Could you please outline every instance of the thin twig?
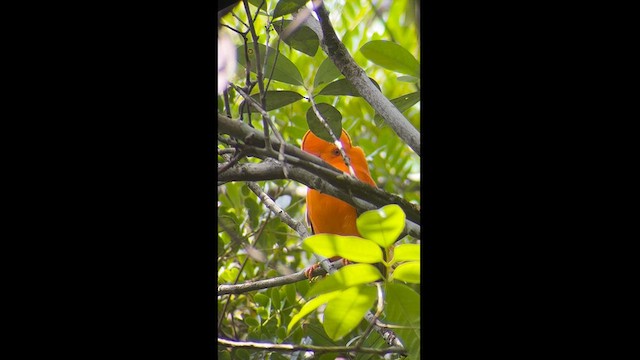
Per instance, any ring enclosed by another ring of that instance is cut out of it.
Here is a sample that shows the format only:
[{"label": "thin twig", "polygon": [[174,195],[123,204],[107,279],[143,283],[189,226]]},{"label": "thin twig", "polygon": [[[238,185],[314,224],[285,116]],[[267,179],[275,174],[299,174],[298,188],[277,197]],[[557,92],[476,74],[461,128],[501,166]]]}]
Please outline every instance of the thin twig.
[{"label": "thin twig", "polygon": [[[286,160],[284,153],[284,148],[286,144],[284,140],[267,113],[257,102],[257,101],[247,94],[241,89],[235,85],[231,84],[238,93],[245,98],[246,102],[250,103],[254,108],[260,112],[265,123],[265,127],[271,127],[276,138],[280,144],[278,152],[278,160],[284,164]],[[265,142],[265,148],[268,152],[272,152],[273,150],[270,143],[271,141],[266,131],[263,139]],[[283,170],[286,178],[288,178],[287,168],[283,166]]]},{"label": "thin twig", "polygon": [[231,112],[230,104],[229,100],[228,87],[226,87],[223,93],[223,97],[225,106],[225,109],[227,117],[231,118],[232,117]]},{"label": "thin twig", "polygon": [[[268,74],[273,74],[274,71],[276,66],[279,54],[279,48],[281,37],[278,36],[276,46],[276,50],[273,67],[272,68],[270,73]],[[273,77],[269,75],[265,91],[268,91],[272,78]],[[284,16],[281,21],[281,27],[284,26]],[[268,39],[268,35],[267,37],[267,46],[269,42]],[[269,34],[269,30],[267,28],[267,35]],[[266,67],[266,58],[265,60],[265,69]],[[268,27],[272,25],[270,24],[269,23]]]},{"label": "thin twig", "polygon": [[374,12],[374,18],[378,18],[383,25],[387,34],[388,34],[390,39],[392,42],[396,42],[391,30],[387,23],[388,22],[383,19],[381,12],[380,14],[380,9],[379,9],[373,4],[373,0],[369,0],[369,3]]},{"label": "thin twig", "polygon": [[[255,63],[257,77],[257,81],[259,89],[260,95],[260,102],[264,108],[266,105],[264,96],[265,96],[263,69],[261,62],[261,54],[260,56],[258,37],[254,27],[255,19],[249,23],[250,34],[251,34],[253,41],[253,47],[256,60],[256,65]],[[250,11],[249,6],[248,0],[243,0],[244,7],[248,18],[252,20],[252,16]],[[265,137],[269,137],[268,133],[269,131],[268,126],[264,126]],[[256,15],[257,18],[257,12]]]},{"label": "thin twig", "polygon": [[250,27],[232,11],[231,12],[232,16],[235,18],[246,27],[248,28]]},{"label": "thin twig", "polygon": [[309,92],[309,99],[312,105],[313,110],[316,115],[325,128],[328,132],[334,141],[334,143],[339,150],[345,164],[348,168],[350,173],[353,177],[357,177],[356,176],[355,172],[351,164],[350,159],[344,150],[342,143],[339,140],[341,134],[337,136],[333,132],[328,123],[324,118],[317,108],[312,92]]},{"label": "thin twig", "polygon": [[248,181],[247,185],[260,199],[264,204],[286,224],[299,234],[301,239],[308,238],[309,234],[305,226],[301,223],[290,217],[290,215],[279,206],[257,185],[257,183]]},{"label": "thin twig", "polygon": [[232,155],[236,153],[238,151],[234,148],[224,148],[220,149],[221,148],[217,149],[217,154],[220,155],[226,154],[230,154]]},{"label": "thin twig", "polygon": [[[291,274],[264,280],[245,282],[247,283],[228,285],[230,284],[223,284],[218,286],[217,291],[219,296],[231,294],[235,295],[253,291],[275,287],[278,287],[297,282],[308,280],[306,276],[304,270]],[[312,272],[312,276],[321,276],[327,274],[327,271],[319,267]],[[339,268],[343,266],[342,260],[338,260],[331,265],[336,268]]]},{"label": "thin twig", "polygon": [[246,155],[240,150],[240,151],[236,152],[234,156],[227,162],[223,164],[217,169],[218,175],[223,173],[227,170],[233,166],[241,159]]},{"label": "thin twig", "polygon": [[237,33],[242,35],[244,33],[226,24],[222,23],[221,25]]}]

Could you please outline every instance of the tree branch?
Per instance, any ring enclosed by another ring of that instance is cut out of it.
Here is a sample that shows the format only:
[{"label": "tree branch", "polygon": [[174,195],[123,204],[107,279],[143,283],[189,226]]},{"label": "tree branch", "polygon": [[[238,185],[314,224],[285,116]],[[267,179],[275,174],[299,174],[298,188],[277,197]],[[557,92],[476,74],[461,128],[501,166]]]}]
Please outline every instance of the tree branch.
[{"label": "tree branch", "polygon": [[420,134],[401,113],[373,84],[369,79],[365,72],[353,59],[342,42],[338,38],[329,19],[329,15],[323,4],[314,9],[319,19],[323,34],[323,41],[326,46],[327,54],[335,65],[345,77],[362,96],[385,120],[396,133],[414,152],[420,156]]},{"label": "tree branch", "polygon": [[286,224],[290,227],[300,235],[301,239],[306,239],[309,235],[305,225],[297,221],[290,217],[288,213],[286,212],[279,206],[254,182],[249,181],[247,184],[249,188],[253,191],[268,208]]},{"label": "tree branch", "polygon": [[[239,284],[229,285],[227,284],[219,285],[217,289],[219,297],[221,295],[233,294],[235,295],[258,290],[281,286],[309,279],[305,276],[304,269],[302,271],[292,274],[274,278]],[[320,267],[317,267],[312,273],[312,277],[327,275],[327,271]],[[343,266],[342,260],[337,260],[330,265],[335,268],[339,268]]]},{"label": "tree branch", "polygon": [[[392,202],[379,201],[379,198],[367,192],[360,194],[353,193],[352,196],[347,192],[320,178],[318,175],[301,168],[295,167],[290,164],[284,164],[287,168],[288,179],[296,181],[321,192],[338,198],[350,204],[360,211],[372,210],[377,209]],[[274,160],[269,158],[260,163],[241,163],[237,164],[218,176],[218,181],[222,182],[237,181],[260,181],[284,179],[283,165],[279,164]],[[407,217],[405,224],[405,232],[416,238],[420,238],[420,226]],[[369,186],[367,191],[380,190]]]},{"label": "tree branch", "polygon": [[376,354],[383,355],[389,353],[397,353],[406,355],[406,351],[404,348],[392,347],[384,349],[366,348],[359,348],[340,346],[324,346],[304,345],[282,344],[234,341],[226,339],[218,338],[218,345],[234,348],[245,348],[259,350],[279,351],[283,352],[302,351],[311,351],[318,354],[325,353],[340,353],[355,352]]},{"label": "tree branch", "polygon": [[[291,165],[302,168],[313,174],[313,182],[304,184],[320,191],[320,183],[324,180],[335,187],[341,189],[349,189],[353,196],[364,199],[373,204],[378,208],[390,204],[396,204],[401,207],[410,221],[419,225],[421,220],[419,206],[411,203],[396,195],[388,193],[381,189],[369,185],[355,178],[349,176],[319,158],[307,153],[297,147],[284,143],[285,165]],[[263,133],[239,121],[232,120],[218,113],[218,131],[243,140],[246,144],[235,144],[248,155],[252,155],[262,158],[273,157],[272,152],[265,151],[264,146]],[[251,179],[247,178],[231,179],[227,176],[231,168],[224,173],[219,175],[219,180],[228,181],[242,181],[247,180],[254,181],[271,179]],[[353,205],[349,195],[349,191],[345,191],[343,196],[330,195],[337,197]],[[280,140],[271,137],[272,150],[280,149]],[[287,178],[292,178],[292,174],[288,173],[294,167],[286,167]]]}]

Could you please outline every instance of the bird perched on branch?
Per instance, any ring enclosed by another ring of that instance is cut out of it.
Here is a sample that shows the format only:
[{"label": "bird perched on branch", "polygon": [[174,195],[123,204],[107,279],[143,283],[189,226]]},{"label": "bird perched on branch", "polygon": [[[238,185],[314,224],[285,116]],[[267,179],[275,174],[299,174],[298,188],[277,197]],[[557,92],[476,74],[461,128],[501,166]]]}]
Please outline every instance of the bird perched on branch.
[{"label": "bird perched on branch", "polygon": [[[317,190],[309,188],[307,192],[306,202],[307,206],[307,220],[313,234],[327,233],[348,236],[361,236],[357,229],[356,220],[358,215],[356,209],[349,204],[332,196],[321,193]],[[350,171],[336,144],[323,140],[309,130],[304,135],[301,146],[302,150],[320,158],[336,168],[348,174]],[[345,153],[348,157],[356,177],[360,180],[372,186],[376,185],[370,174],[364,151],[359,146],[353,146],[351,138],[347,132],[343,129],[340,137],[340,141]],[[311,273],[319,264],[315,264],[304,272],[310,277]],[[340,258],[334,257],[332,262]]]}]

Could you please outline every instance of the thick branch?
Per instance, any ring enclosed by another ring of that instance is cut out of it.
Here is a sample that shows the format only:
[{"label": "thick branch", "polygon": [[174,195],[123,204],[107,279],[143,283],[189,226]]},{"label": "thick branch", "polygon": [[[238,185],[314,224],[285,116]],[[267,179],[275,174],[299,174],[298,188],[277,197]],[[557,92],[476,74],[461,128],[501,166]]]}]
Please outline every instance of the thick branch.
[{"label": "thick branch", "polygon": [[247,348],[257,350],[282,351],[284,352],[301,351],[311,351],[318,354],[325,353],[344,353],[353,352],[377,354],[383,355],[389,353],[397,353],[406,355],[406,350],[399,347],[392,347],[384,349],[347,347],[343,346],[323,346],[288,344],[262,343],[254,342],[243,342],[230,340],[226,339],[218,338],[218,345],[234,348]]},{"label": "thick branch", "polygon": [[[284,179],[283,166],[287,167],[288,178],[298,182],[322,192],[340,199],[355,207],[360,211],[377,209],[390,203],[378,202],[376,197],[369,193],[365,193],[361,195],[354,193],[350,194],[318,177],[318,175],[303,169],[287,164],[282,165],[274,160],[267,159],[260,163],[243,163],[237,164],[218,176],[218,181],[222,182],[237,181],[260,181]],[[420,238],[420,226],[413,222],[411,219],[407,218],[405,225],[405,232],[416,238]],[[370,186],[367,191],[380,190]]]},{"label": "thick branch", "polygon": [[[316,179],[312,184],[304,184],[320,191],[316,184],[321,182],[318,177],[341,189],[348,189],[355,196],[364,199],[373,204],[378,208],[390,204],[397,204],[402,208],[408,219],[415,223],[420,225],[420,210],[418,206],[407,201],[396,195],[390,194],[381,189],[373,187],[343,173],[319,158],[309,154],[296,147],[285,143],[284,150],[286,164],[302,168],[313,174]],[[280,149],[280,140],[271,137],[272,151],[264,150],[264,134],[240,121],[235,121],[218,113],[218,120],[219,132],[227,134],[242,140],[250,146],[241,146],[244,152],[261,158],[274,157],[272,152]],[[221,179],[227,178],[225,173],[219,175]],[[241,180],[250,180],[257,181],[262,179],[237,179]],[[336,196],[345,201],[350,202],[342,197]],[[289,179],[293,175],[287,173]],[[292,169],[287,166],[287,170]]]},{"label": "thick branch", "polygon": [[[229,135],[243,141],[245,143],[256,147],[265,148],[264,134],[246,124],[241,121],[233,120],[221,114],[218,114],[218,132]],[[284,149],[284,153],[328,169],[338,170],[334,167],[321,160],[321,159],[305,152],[297,147],[285,143]],[[280,145],[280,141],[274,137],[270,137],[270,143],[273,150],[278,152]]]},{"label": "thick branch", "polygon": [[420,156],[420,134],[409,122],[402,114],[372,83],[365,72],[353,59],[342,42],[337,37],[329,19],[329,15],[324,5],[322,5],[314,9],[317,14],[322,28],[324,44],[326,45],[327,54],[332,61],[350,83],[359,91],[362,96],[385,120],[396,133],[414,152]]}]

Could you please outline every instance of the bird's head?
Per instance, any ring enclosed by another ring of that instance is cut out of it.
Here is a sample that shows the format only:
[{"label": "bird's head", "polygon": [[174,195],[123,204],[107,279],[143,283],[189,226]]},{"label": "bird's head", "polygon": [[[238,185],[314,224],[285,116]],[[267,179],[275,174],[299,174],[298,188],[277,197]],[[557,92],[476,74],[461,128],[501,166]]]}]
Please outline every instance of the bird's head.
[{"label": "bird's head", "polygon": [[[303,151],[307,152],[322,159],[333,166],[340,168],[339,164],[344,164],[342,157],[338,148],[334,143],[326,141],[318,137],[312,132],[309,129],[303,137],[301,147]],[[352,147],[351,139],[348,133],[343,128],[340,140],[345,151],[348,155]]]}]

